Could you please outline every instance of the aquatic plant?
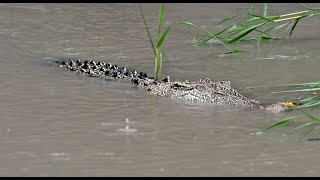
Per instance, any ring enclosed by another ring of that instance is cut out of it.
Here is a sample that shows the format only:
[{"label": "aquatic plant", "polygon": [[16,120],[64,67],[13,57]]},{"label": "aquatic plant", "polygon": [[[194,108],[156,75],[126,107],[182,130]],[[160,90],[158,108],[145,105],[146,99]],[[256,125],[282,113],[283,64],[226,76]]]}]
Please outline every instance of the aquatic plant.
[{"label": "aquatic plant", "polygon": [[[320,129],[320,117],[316,117],[302,110],[302,108],[306,108],[313,107],[320,105],[320,82],[311,82],[309,83],[296,84],[282,85],[277,85],[280,86],[301,87],[302,85],[302,88],[290,90],[274,92],[272,93],[279,93],[302,92],[306,92],[306,93],[302,99],[294,103],[290,102],[286,102],[289,107],[293,110],[295,110],[299,111],[306,117],[307,117],[310,122],[305,123],[289,131],[291,131],[309,127],[309,129],[303,134],[306,135],[312,132],[312,131]],[[280,126],[293,120],[301,116],[292,116],[290,117],[284,118],[272,123],[263,129],[263,131],[265,131],[272,128]],[[259,86],[262,87],[266,87],[264,86]]]},{"label": "aquatic plant", "polygon": [[171,24],[167,27],[165,29],[161,35],[161,30],[163,21],[164,9],[164,3],[162,3],[160,7],[158,20],[157,37],[157,43],[155,47],[155,44],[154,44],[150,34],[149,29],[147,25],[145,17],[142,9],[140,3],[139,4],[140,12],[141,12],[144,22],[145,27],[147,31],[150,42],[154,53],[154,59],[155,57],[154,64],[154,73],[155,79],[158,79],[160,75],[162,68],[163,61],[164,57],[164,52],[160,50],[161,47],[165,38],[166,38],[168,32],[169,32],[171,25]]},{"label": "aquatic plant", "polygon": [[[212,40],[215,40],[220,43],[227,47],[226,44],[230,44],[241,41],[257,40],[258,48],[262,40],[279,39],[277,40],[287,37],[291,37],[295,28],[296,28],[298,23],[303,19],[307,19],[316,16],[318,16],[320,12],[320,8],[312,8],[300,3],[297,3],[301,6],[305,8],[305,10],[280,15],[272,16],[268,15],[267,9],[268,9],[267,3],[263,3],[262,14],[260,15],[253,12],[256,7],[256,3],[252,3],[247,11],[242,16],[239,21],[234,22],[234,20],[241,15],[237,14],[224,18],[216,24],[218,25],[224,24],[231,21],[231,24],[226,26],[224,29],[216,33],[214,33],[202,27],[191,22],[186,21],[180,23],[199,28],[205,32],[193,45],[198,46],[207,43]],[[273,35],[272,33],[277,30],[286,28],[282,36]],[[236,50],[231,51],[228,47],[229,53],[237,53],[242,51]],[[258,33],[258,35],[249,37],[249,35],[254,33]],[[285,35],[289,32],[289,36]]]},{"label": "aquatic plant", "polygon": [[[299,11],[280,15],[272,16],[268,15],[268,7],[267,3],[263,3],[262,8],[262,14],[253,13],[256,8],[256,4],[252,3],[244,15],[237,14],[224,18],[217,23],[217,25],[226,24],[228,21],[232,23],[225,28],[215,33],[203,27],[188,21],[179,22],[183,24],[195,27],[205,32],[197,41],[193,42],[194,46],[202,45],[211,41],[215,41],[221,44],[229,50],[224,54],[232,54],[241,52],[242,51],[237,49],[231,50],[226,44],[232,44],[236,42],[255,40],[257,41],[257,45],[259,48],[262,40],[280,40],[284,38],[290,38],[298,24],[301,20],[320,15],[320,8],[312,8],[300,3],[297,4],[303,7],[306,9]],[[303,88],[284,91],[274,92],[272,93],[306,92],[308,96],[296,102],[290,101],[282,103],[294,110],[300,111],[304,115],[311,121],[295,128],[292,130],[296,130],[313,126],[304,135],[308,134],[314,130],[320,129],[320,119],[300,109],[316,106],[320,104],[320,82],[312,82],[310,83],[283,85],[278,86],[300,87],[303,86]],[[293,116],[281,119],[267,126],[263,131],[280,126],[293,120],[301,116]],[[275,31],[286,28],[281,37],[273,34]],[[239,21],[234,21],[237,17],[241,17]],[[309,92],[312,92],[311,96]],[[289,33],[289,35],[285,35]]]}]

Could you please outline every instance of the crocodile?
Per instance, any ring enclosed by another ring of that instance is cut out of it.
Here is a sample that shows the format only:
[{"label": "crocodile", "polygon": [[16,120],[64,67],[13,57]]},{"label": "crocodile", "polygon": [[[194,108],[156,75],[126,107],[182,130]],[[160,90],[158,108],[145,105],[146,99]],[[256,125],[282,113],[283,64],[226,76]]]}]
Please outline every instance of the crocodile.
[{"label": "crocodile", "polygon": [[107,63],[100,61],[73,59],[68,59],[66,60],[59,60],[54,62],[57,66],[74,72],[92,77],[96,77],[108,79],[125,79],[130,81],[139,88],[147,92],[152,95],[162,97],[167,97],[195,102],[205,102],[219,105],[220,104],[248,107],[256,108],[264,110],[268,112],[277,113],[290,110],[291,103],[285,103],[281,102],[272,104],[262,104],[257,100],[248,98],[240,94],[237,90],[232,88],[229,80],[212,80],[209,78],[204,78],[197,81],[190,82],[188,81],[171,81],[169,76],[167,76],[161,80],[157,80],[153,77],[149,77],[145,72],[137,72],[136,70]]}]

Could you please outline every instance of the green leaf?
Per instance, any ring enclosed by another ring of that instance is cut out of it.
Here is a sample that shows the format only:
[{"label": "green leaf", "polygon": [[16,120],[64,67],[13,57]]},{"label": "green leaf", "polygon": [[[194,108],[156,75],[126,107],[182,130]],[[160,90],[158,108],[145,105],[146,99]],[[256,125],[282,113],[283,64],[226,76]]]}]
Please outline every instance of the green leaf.
[{"label": "green leaf", "polygon": [[236,49],[225,53],[223,54],[236,54],[242,52],[244,52]]},{"label": "green leaf", "polygon": [[319,91],[320,89],[320,88],[308,88],[310,89],[306,89],[292,90],[283,91],[271,92],[272,93],[276,93],[291,92],[302,92],[315,91]]},{"label": "green leaf", "polygon": [[162,66],[164,57],[164,52],[162,52],[164,51],[160,52],[159,59],[159,74],[160,74],[162,70]]},{"label": "green leaf", "polygon": [[315,13],[313,13],[306,16],[306,19],[310,19],[308,18],[319,15],[319,12]]},{"label": "green leaf", "polygon": [[311,129],[306,132],[305,132],[303,136],[305,136],[311,133],[311,132],[320,128],[320,126],[318,126],[311,128]]},{"label": "green leaf", "polygon": [[213,39],[215,38],[212,37],[206,37],[205,39],[203,38],[204,39],[197,41],[199,42],[193,43],[194,46],[198,46],[199,45],[204,44]]},{"label": "green leaf", "polygon": [[306,123],[300,126],[290,130],[291,131],[297,130],[305,127],[313,124],[316,124],[316,122],[308,122],[310,123]]},{"label": "green leaf", "polygon": [[245,23],[257,20],[261,20],[262,19],[258,17],[254,17],[249,19],[248,19],[245,21],[243,22]]},{"label": "green leaf", "polygon": [[273,123],[262,130],[263,131],[267,130],[274,127],[278,126],[287,122],[293,119],[298,117],[299,116],[295,116],[291,117],[288,117],[280,120],[274,123]]},{"label": "green leaf", "polygon": [[294,23],[294,21],[292,21],[285,31],[282,36],[283,39],[285,35],[289,29]]},{"label": "green leaf", "polygon": [[278,37],[271,37],[265,36],[261,36],[261,38],[266,40],[271,39],[278,39]]},{"label": "green leaf", "polygon": [[267,32],[279,29],[291,23],[289,22],[287,23],[281,24],[281,25],[270,28],[263,32]]},{"label": "green leaf", "polygon": [[157,80],[160,74],[162,69],[162,65],[164,56],[164,52],[161,51],[159,55],[158,61],[159,61],[155,70],[155,74],[154,72],[156,78]]},{"label": "green leaf", "polygon": [[219,22],[218,23],[217,25],[219,25],[225,22],[234,18],[238,16],[239,15],[233,15],[229,17],[223,19]]},{"label": "green leaf", "polygon": [[300,5],[306,8],[311,10],[312,9],[314,8],[311,8],[301,3],[297,3]]},{"label": "green leaf", "polygon": [[303,111],[299,109],[298,110],[303,113],[310,119],[317,123],[320,123],[320,119],[315,117],[310,114]]},{"label": "green leaf", "polygon": [[240,20],[238,23],[241,23],[247,16],[247,14],[252,12],[256,5],[255,3],[251,3],[250,6],[250,8],[248,10]]},{"label": "green leaf", "polygon": [[310,97],[300,100],[300,102],[304,102],[313,100],[314,99],[320,97],[318,96],[313,96],[311,97]]},{"label": "green leaf", "polygon": [[232,30],[231,32],[230,30],[228,37],[231,37],[237,34],[238,34],[244,30],[249,28],[253,26],[243,26],[245,27],[240,27]]},{"label": "green leaf", "polygon": [[306,83],[294,84],[290,84],[276,85],[265,86],[261,86],[247,87],[248,88],[261,88],[264,87],[262,88],[269,87],[277,87],[292,86],[302,86],[315,84],[319,84],[320,86],[320,82],[309,82],[311,83]]},{"label": "green leaf", "polygon": [[290,37],[292,34],[294,29],[301,18],[299,18],[295,20],[290,32],[289,35]]},{"label": "green leaf", "polygon": [[154,45],[154,44],[151,37],[148,26],[147,25],[144,14],[141,7],[140,2],[139,4],[140,12],[141,12],[144,22],[144,24],[146,28],[148,34],[149,40],[152,46],[153,51],[155,56],[158,56],[156,55],[156,51]]},{"label": "green leaf", "polygon": [[235,28],[228,32],[231,33],[237,33],[243,30],[244,29],[251,27],[253,26],[242,26],[244,27],[239,27]]},{"label": "green leaf", "polygon": [[251,32],[258,27],[266,23],[262,23],[254,26],[251,26],[247,28],[246,28],[239,32],[240,34],[240,35],[234,38],[227,42],[228,43],[230,44],[235,42],[237,41]]},{"label": "green leaf", "polygon": [[[205,36],[209,33],[207,33],[202,36],[201,37],[197,42],[193,43],[193,45],[197,46],[203,44],[204,44],[213,39],[215,39],[215,37],[207,37]],[[230,26],[226,28],[215,34],[213,35],[217,37],[226,31],[234,27],[234,25]]]},{"label": "green leaf", "polygon": [[278,16],[262,16],[250,13],[248,13],[248,15],[256,17],[260,19],[267,20],[268,21],[272,21],[280,17]]},{"label": "green leaf", "polygon": [[198,28],[204,31],[218,41],[229,50],[231,50],[228,46],[217,37],[213,34],[204,28],[198,26],[190,22],[186,21],[182,22],[179,22],[179,24],[183,24],[193,26]]},{"label": "green leaf", "polygon": [[160,7],[159,16],[158,23],[158,27],[157,40],[159,41],[161,29],[162,24],[163,20],[163,15],[164,7],[164,3],[162,3]]},{"label": "green leaf", "polygon": [[208,34],[206,33],[204,34],[199,38],[197,42],[193,43],[193,45],[199,44],[206,36]]},{"label": "green leaf", "polygon": [[171,25],[169,25],[165,30],[161,36],[158,42],[157,47],[158,48],[160,48],[167,34],[170,29]]},{"label": "green leaf", "polygon": [[250,7],[248,11],[245,13],[247,14],[252,12],[256,5],[256,3],[251,3]]},{"label": "green leaf", "polygon": [[225,32],[226,31],[233,28],[235,26],[233,25],[231,26],[230,26],[226,28],[215,34],[214,35],[214,36],[218,36]]},{"label": "green leaf", "polygon": [[320,105],[320,101],[314,101],[312,102],[306,103],[302,105],[298,106],[298,108],[306,108],[315,106]]},{"label": "green leaf", "polygon": [[182,21],[184,22],[179,22],[179,24],[183,24],[197,27],[200,27],[196,25],[191,22],[187,21]]}]

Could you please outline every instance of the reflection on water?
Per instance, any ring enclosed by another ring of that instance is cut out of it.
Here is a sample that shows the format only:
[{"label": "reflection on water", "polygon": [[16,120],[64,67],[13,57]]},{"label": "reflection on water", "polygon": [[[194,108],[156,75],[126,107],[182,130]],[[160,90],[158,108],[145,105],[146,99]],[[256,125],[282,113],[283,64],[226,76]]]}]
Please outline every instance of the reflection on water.
[{"label": "reflection on water", "polygon": [[[72,57],[84,59],[96,59],[152,73],[153,65],[152,51],[144,27],[137,4],[0,4],[0,51],[2,55],[0,62],[0,139],[0,161],[0,175],[7,176],[165,176],[283,176],[291,175],[310,176],[319,175],[318,145],[317,141],[306,141],[297,134],[284,135],[286,127],[275,129],[265,133],[259,133],[267,123],[296,113],[272,114],[253,109],[202,104],[194,104],[162,98],[152,97],[134,87],[126,81],[109,81],[81,76],[50,66],[49,62],[60,57]],[[310,39],[306,37],[318,35],[319,19],[313,18],[298,25],[295,33],[297,40],[284,41],[280,43],[265,42],[262,49],[256,49],[256,43],[247,43],[238,46],[247,51],[241,55],[242,61],[239,56],[220,56],[224,49],[213,44],[200,47],[192,47],[189,42],[200,34],[196,28],[174,25],[164,44],[166,59],[164,63],[163,75],[170,75],[172,80],[197,80],[204,77],[231,80],[232,85],[245,95],[263,102],[272,102],[295,98],[297,94],[271,94],[271,89],[253,90],[243,88],[250,86],[296,83],[318,80],[319,55],[317,38]],[[166,8],[165,21],[172,22],[186,19],[211,28],[221,18],[246,10],[248,4],[168,4]],[[153,33],[156,27],[159,4],[143,4],[147,20]],[[269,4],[270,14],[278,14],[284,10],[291,12],[300,8],[293,4]],[[314,109],[313,114],[320,113]]]}]

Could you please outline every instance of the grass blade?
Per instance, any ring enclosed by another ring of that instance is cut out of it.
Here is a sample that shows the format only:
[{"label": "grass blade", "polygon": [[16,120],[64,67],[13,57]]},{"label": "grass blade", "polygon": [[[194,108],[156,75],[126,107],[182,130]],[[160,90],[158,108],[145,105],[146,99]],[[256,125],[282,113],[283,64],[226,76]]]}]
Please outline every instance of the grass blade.
[{"label": "grass blade", "polygon": [[300,5],[310,10],[314,9],[315,8],[311,8],[301,3],[297,3]]},{"label": "grass blade", "polygon": [[179,24],[183,24],[196,27],[204,31],[218,41],[230,51],[232,50],[222,41],[216,36],[204,28],[201,27],[192,23],[193,22],[184,21],[183,22],[179,22]]},{"label": "grass blade", "polygon": [[297,107],[298,108],[306,108],[315,106],[320,105],[320,101],[315,101],[307,103],[306,103]]},{"label": "grass blade", "polygon": [[320,128],[320,126],[318,126],[311,128],[311,129],[306,132],[305,132],[303,136],[306,136],[311,133],[311,132]]},{"label": "grass blade", "polygon": [[206,37],[207,33],[203,34],[197,41],[198,42],[194,42],[193,45],[197,45],[198,44]]},{"label": "grass blade", "polygon": [[[247,28],[252,27],[250,26],[242,26],[244,27],[239,27],[235,28],[228,32],[231,33],[237,33]],[[231,36],[232,36],[232,35],[231,34]]]},{"label": "grass blade", "polygon": [[261,23],[257,25],[246,28],[239,32],[240,34],[240,35],[234,38],[227,42],[228,43],[230,44],[235,42],[237,41],[251,32],[258,27],[266,23],[264,22],[265,23]]},{"label": "grass blade", "polygon": [[248,88],[258,88],[273,87],[277,87],[292,86],[307,86],[314,85],[319,86],[320,84],[320,82],[311,82],[307,83],[293,84],[274,85],[266,86],[261,86],[247,87]]},{"label": "grass blade", "polygon": [[233,28],[235,26],[233,25],[231,26],[230,26],[226,28],[215,34],[213,35],[217,36],[221,35],[223,33],[228,30]]},{"label": "grass blade", "polygon": [[304,102],[313,100],[314,99],[319,97],[317,96],[312,96],[314,97],[310,97],[300,100],[300,102]]},{"label": "grass blade", "polygon": [[294,22],[292,21],[285,31],[282,36],[282,40],[285,36],[285,35],[290,28],[290,26],[291,28]]},{"label": "grass blade", "polygon": [[[199,45],[204,44],[211,40],[212,39],[214,39],[214,37],[206,37],[206,40],[204,37],[209,33],[204,34],[196,43],[194,43],[192,44],[196,46]],[[226,31],[233,28],[235,26],[233,25],[231,26],[230,26],[226,28],[215,34],[213,35],[217,37],[222,34]]]},{"label": "grass blade", "polygon": [[247,16],[247,14],[252,12],[256,5],[255,3],[251,3],[250,8],[248,10],[240,20],[238,23],[241,23]]},{"label": "grass blade", "polygon": [[303,10],[305,11],[300,11],[286,14],[280,15],[281,18],[284,17],[295,15],[300,14],[304,14],[309,12],[312,10]]},{"label": "grass blade", "polygon": [[157,40],[159,41],[161,29],[163,20],[163,15],[164,3],[162,3],[160,7],[160,9],[158,21],[158,27]]},{"label": "grass blade", "polygon": [[317,123],[320,123],[320,118],[317,118],[308,113],[306,113],[306,112],[299,109],[298,110],[303,113],[310,119]]},{"label": "grass blade", "polygon": [[316,124],[316,122],[308,122],[310,123],[306,123],[300,126],[290,130],[289,132],[300,129],[313,124]]},{"label": "grass blade", "polygon": [[169,25],[163,33],[158,41],[157,48],[160,48],[167,34],[170,29],[171,25]]},{"label": "grass blade", "polygon": [[274,127],[278,126],[287,122],[298,117],[299,116],[294,116],[292,117],[288,117],[280,120],[274,123],[273,123],[262,130],[263,131],[267,130]]},{"label": "grass blade", "polygon": [[245,36],[254,30],[254,28],[247,28],[249,29],[245,29],[245,31],[243,33],[236,37],[226,42],[230,44],[235,42],[241,39],[241,38]]},{"label": "grass blade", "polygon": [[242,52],[244,52],[237,49],[230,51],[223,54],[236,54]]},{"label": "grass blade", "polygon": [[248,19],[245,21],[243,22],[245,23],[258,20],[260,20],[262,19],[258,17],[254,17],[249,19]]},{"label": "grass blade", "polygon": [[295,28],[297,24],[301,18],[299,18],[295,20],[290,32],[289,35],[290,37],[292,35],[293,31]]},{"label": "grass blade", "polygon": [[311,88],[309,89],[305,89],[291,90],[284,91],[270,92],[273,93],[277,93],[292,92],[302,92],[315,91],[319,91],[320,89],[320,88]]},{"label": "grass blade", "polygon": [[164,51],[160,52],[159,59],[159,76],[160,74],[162,69],[162,65],[164,57],[164,52],[162,52]]},{"label": "grass blade", "polygon": [[260,19],[267,20],[268,21],[272,21],[280,17],[278,16],[262,16],[250,13],[248,15],[256,17]]},{"label": "grass blade", "polygon": [[276,30],[281,28],[291,23],[289,22],[287,23],[281,24],[281,25],[270,28],[263,32],[267,32]]},{"label": "grass blade", "polygon": [[316,13],[314,13],[307,15],[305,19],[309,19],[309,18],[314,16],[319,15],[319,11]]},{"label": "grass blade", "polygon": [[213,39],[215,38],[211,37],[206,37],[206,38],[199,41],[195,43],[193,43],[194,46],[198,46],[199,45],[204,44]]},{"label": "grass blade", "polygon": [[146,28],[149,38],[149,40],[152,46],[153,52],[154,50],[154,55],[157,56],[153,41],[152,40],[149,30],[149,29],[146,22],[144,14],[141,7],[140,2],[139,4],[140,12],[141,12],[144,22]]},{"label": "grass blade", "polygon": [[219,21],[217,25],[219,25],[234,18],[238,16],[239,15],[232,15],[232,16],[225,18],[220,21]]}]

